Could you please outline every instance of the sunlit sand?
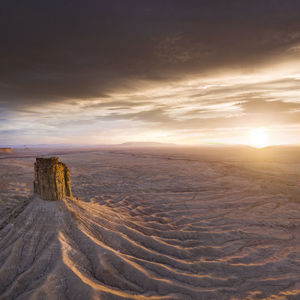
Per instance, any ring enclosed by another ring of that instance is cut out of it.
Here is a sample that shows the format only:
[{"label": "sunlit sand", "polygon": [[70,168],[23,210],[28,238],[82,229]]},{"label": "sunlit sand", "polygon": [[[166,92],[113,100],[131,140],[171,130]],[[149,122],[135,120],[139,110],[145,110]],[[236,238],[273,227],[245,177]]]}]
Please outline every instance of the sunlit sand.
[{"label": "sunlit sand", "polygon": [[[17,158],[1,159],[0,250],[0,299],[269,299],[298,299],[300,295],[299,251],[300,247],[299,149],[256,149],[244,148],[128,149],[114,149],[89,152],[81,151],[37,150],[26,158],[19,152]],[[78,198],[69,198],[62,201],[44,201],[38,197],[32,198],[33,164],[36,155],[46,152],[56,153],[70,168],[73,194]]]}]

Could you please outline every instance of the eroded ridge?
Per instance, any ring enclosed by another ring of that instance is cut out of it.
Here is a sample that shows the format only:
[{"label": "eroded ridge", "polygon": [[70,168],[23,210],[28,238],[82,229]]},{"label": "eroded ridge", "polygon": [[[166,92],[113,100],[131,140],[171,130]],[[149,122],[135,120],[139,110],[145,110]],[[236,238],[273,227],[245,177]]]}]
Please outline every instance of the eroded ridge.
[{"label": "eroded ridge", "polygon": [[34,192],[39,195],[43,199],[52,201],[65,199],[63,198],[72,196],[71,187],[70,173],[68,167],[64,163],[60,162],[57,157],[51,157],[49,158],[36,158],[36,161],[34,165],[35,173],[34,188]]},{"label": "eroded ridge", "polygon": [[[75,300],[104,299],[185,300],[300,299],[300,226],[298,198],[292,198],[293,194],[298,195],[298,189],[291,184],[298,181],[299,165],[257,165],[185,160],[176,158],[132,153],[126,154],[99,152],[88,156],[83,153],[63,158],[73,166],[72,176],[74,193],[83,199],[67,197],[60,201],[45,201],[36,197],[25,206],[19,207],[24,202],[7,198],[0,204],[0,218],[8,216],[5,207],[18,209],[14,216],[8,219],[0,231],[0,299],[70,299]],[[23,166],[23,170],[29,170],[25,182],[32,183],[32,163],[17,160],[18,168],[11,169],[14,181],[24,172],[17,171]],[[8,191],[12,195],[20,187],[12,183]],[[293,176],[283,177],[290,172],[295,172]]]}]

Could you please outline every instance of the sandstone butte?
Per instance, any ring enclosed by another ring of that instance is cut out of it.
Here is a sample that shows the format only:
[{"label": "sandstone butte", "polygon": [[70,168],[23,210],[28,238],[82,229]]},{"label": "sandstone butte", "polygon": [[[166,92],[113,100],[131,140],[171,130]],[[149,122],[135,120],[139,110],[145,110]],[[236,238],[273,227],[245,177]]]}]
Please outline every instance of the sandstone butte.
[{"label": "sandstone butte", "polygon": [[35,176],[34,185],[34,193],[38,194],[42,199],[52,201],[61,200],[67,197],[72,197],[71,186],[70,173],[68,167],[63,163],[59,161],[58,157],[51,157],[49,158],[36,158],[36,161],[34,165]]},{"label": "sandstone butte", "polygon": [[3,153],[13,153],[13,152],[12,148],[6,147],[8,148],[0,148],[0,154]]}]

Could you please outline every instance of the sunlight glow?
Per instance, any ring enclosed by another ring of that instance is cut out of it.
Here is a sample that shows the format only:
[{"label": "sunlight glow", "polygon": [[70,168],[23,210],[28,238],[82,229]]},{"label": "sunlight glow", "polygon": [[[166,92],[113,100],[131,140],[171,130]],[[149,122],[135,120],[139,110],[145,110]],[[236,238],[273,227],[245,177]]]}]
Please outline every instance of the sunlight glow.
[{"label": "sunlight glow", "polygon": [[251,130],[249,136],[250,141],[250,145],[257,148],[261,148],[265,147],[269,145],[269,137],[267,131],[267,129],[263,128],[255,128]]}]

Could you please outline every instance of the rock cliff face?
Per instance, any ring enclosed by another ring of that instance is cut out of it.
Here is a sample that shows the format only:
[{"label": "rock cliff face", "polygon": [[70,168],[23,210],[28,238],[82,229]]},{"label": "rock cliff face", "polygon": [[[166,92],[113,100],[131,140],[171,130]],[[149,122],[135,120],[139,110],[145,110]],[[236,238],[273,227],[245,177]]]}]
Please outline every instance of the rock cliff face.
[{"label": "rock cliff face", "polygon": [[35,173],[34,188],[34,192],[39,195],[42,199],[47,200],[53,201],[57,200],[61,200],[67,197],[72,197],[71,186],[70,173],[68,167],[64,163],[60,162],[57,157],[52,157],[50,158],[36,158],[36,161],[34,165]]},{"label": "rock cliff face", "polygon": [[0,148],[0,154],[3,153],[8,154],[13,153],[13,152],[12,148]]}]

